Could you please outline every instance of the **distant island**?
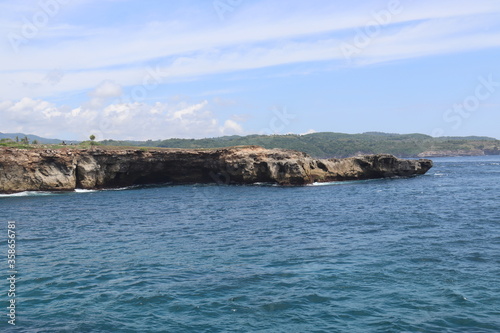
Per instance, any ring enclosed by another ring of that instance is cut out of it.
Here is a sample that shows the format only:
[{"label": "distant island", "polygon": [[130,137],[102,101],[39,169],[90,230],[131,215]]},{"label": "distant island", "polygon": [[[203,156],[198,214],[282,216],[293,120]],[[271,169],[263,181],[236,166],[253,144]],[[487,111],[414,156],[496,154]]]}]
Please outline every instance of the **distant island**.
[{"label": "distant island", "polygon": [[[351,134],[326,132],[303,135],[290,134],[284,135],[264,135],[230,136],[200,139],[177,139],[138,141],[107,140],[96,142],[97,145],[119,147],[172,148],[192,149],[219,148],[256,145],[269,149],[290,149],[304,152],[315,158],[340,158],[363,155],[376,154],[391,154],[402,158],[417,157],[465,156],[500,155],[500,141],[494,138],[477,136],[461,137],[440,137],[436,138],[422,134],[396,134],[376,132],[370,132],[359,134]],[[0,146],[28,148],[35,142],[39,144],[51,144],[60,145],[64,141],[55,139],[46,139],[41,137],[19,133],[0,133]],[[90,143],[65,140],[64,144],[73,145],[80,144],[84,146]],[[26,139],[23,143],[18,141]]]}]

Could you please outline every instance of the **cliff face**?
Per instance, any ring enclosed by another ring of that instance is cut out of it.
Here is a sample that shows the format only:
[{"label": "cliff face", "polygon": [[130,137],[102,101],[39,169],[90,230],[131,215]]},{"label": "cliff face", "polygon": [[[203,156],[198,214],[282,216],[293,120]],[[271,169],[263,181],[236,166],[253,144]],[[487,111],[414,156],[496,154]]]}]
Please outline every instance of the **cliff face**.
[{"label": "cliff face", "polygon": [[144,151],[140,150],[32,150],[4,149],[0,150],[0,193],[10,193],[24,191],[66,191],[78,188],[87,189],[122,187],[141,184],[169,183],[180,184],[199,183],[248,184],[258,182],[269,182],[285,185],[300,185],[318,182],[379,178],[425,174],[432,166],[432,160],[402,160],[390,155],[373,155],[341,159],[319,160],[297,151],[275,149],[269,150],[254,146],[237,148],[229,148],[214,150],[196,150],[176,149]]},{"label": "cliff face", "polygon": [[65,190],[67,191],[75,189],[75,168],[77,157],[76,153],[71,151],[37,151],[13,149],[2,149],[0,152],[0,193],[10,193],[31,190],[50,191]]}]

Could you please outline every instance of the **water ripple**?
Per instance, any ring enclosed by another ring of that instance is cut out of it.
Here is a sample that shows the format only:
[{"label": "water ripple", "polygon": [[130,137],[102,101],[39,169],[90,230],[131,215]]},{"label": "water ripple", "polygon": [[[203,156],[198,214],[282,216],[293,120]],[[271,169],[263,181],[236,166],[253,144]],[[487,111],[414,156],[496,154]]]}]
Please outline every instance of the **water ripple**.
[{"label": "water ripple", "polygon": [[[9,196],[0,198],[0,210],[7,220],[17,220],[19,249],[18,311],[20,332],[406,332],[500,332],[500,260],[499,159],[475,157],[468,159],[437,159],[432,173],[424,177],[299,187],[251,186],[160,186],[114,191]],[[3,321],[0,326],[1,332],[16,332]],[[0,245],[6,247],[6,239]]]}]

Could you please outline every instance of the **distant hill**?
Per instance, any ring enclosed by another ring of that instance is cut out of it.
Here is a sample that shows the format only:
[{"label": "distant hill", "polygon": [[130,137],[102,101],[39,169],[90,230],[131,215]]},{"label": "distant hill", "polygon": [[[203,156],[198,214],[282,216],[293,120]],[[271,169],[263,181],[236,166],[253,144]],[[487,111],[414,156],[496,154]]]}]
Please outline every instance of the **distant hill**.
[{"label": "distant hill", "polygon": [[279,148],[299,150],[318,158],[345,157],[360,154],[366,154],[387,153],[402,157],[428,156],[455,155],[467,155],[496,154],[500,146],[500,141],[494,138],[473,136],[467,137],[445,137],[435,138],[422,134],[398,134],[375,132],[370,132],[359,134],[351,134],[326,132],[303,135],[290,134],[286,135],[264,135],[230,136],[201,139],[173,139],[153,141],[123,141],[107,140],[100,142],[106,145],[121,146],[163,147],[170,148],[213,148],[246,145],[258,145],[268,148]]},{"label": "distant hill", "polygon": [[[42,144],[59,144],[64,140],[56,139],[50,139],[31,134],[17,133],[1,133],[0,131],[0,139],[12,139],[10,140],[16,141],[16,137],[20,140],[26,136],[31,143],[35,140]],[[79,141],[75,141],[68,140],[64,141],[69,144],[70,143],[76,143]]]},{"label": "distant hill", "polygon": [[[247,145],[258,145],[267,148],[276,148],[291,149],[305,152],[314,157],[319,158],[345,157],[363,154],[370,154],[387,153],[402,157],[433,156],[487,155],[500,154],[500,141],[494,138],[478,136],[458,137],[444,137],[434,138],[430,136],[416,133],[412,134],[402,134],[375,132],[368,132],[360,134],[351,134],[328,132],[321,132],[304,135],[289,134],[285,135],[267,135],[229,136],[200,139],[172,139],[152,141],[130,141],[104,140],[99,143],[110,146],[147,147],[180,148],[217,148]],[[62,140],[45,138],[34,135],[26,135],[31,142],[35,140],[42,144],[60,144]],[[15,141],[16,135],[20,140],[26,136],[22,133],[0,133],[0,140],[6,137]],[[76,141],[65,140],[66,144],[80,143]]]}]

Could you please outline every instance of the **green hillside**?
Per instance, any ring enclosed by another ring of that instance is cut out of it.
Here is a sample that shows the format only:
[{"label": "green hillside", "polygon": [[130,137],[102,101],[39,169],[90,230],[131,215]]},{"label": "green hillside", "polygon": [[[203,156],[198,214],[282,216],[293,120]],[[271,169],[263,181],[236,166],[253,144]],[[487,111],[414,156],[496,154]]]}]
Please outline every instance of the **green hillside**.
[{"label": "green hillside", "polygon": [[[59,144],[64,140],[54,139],[50,139],[31,134],[17,133],[4,133],[0,132],[0,140],[3,139],[9,139],[13,141],[19,141],[23,139],[23,138],[27,138],[29,142],[37,141],[38,142],[42,144]],[[66,140],[66,143],[77,143],[77,141],[71,140]]]},{"label": "green hillside", "polygon": [[279,148],[299,150],[307,153],[312,156],[324,158],[331,157],[345,157],[360,154],[388,153],[403,157],[412,157],[427,151],[467,151],[482,150],[489,154],[497,153],[500,148],[500,141],[490,137],[448,137],[434,138],[430,136],[421,134],[394,134],[374,132],[369,132],[361,134],[350,134],[326,132],[303,135],[270,135],[228,136],[224,137],[200,139],[173,139],[153,141],[125,141],[105,140],[100,143],[113,146],[132,146],[178,148],[214,148],[245,145],[258,145],[268,148]]}]

